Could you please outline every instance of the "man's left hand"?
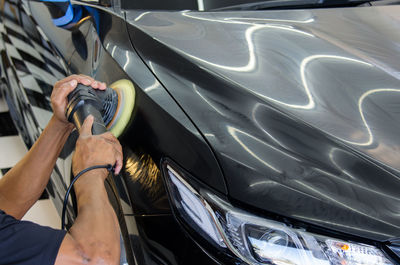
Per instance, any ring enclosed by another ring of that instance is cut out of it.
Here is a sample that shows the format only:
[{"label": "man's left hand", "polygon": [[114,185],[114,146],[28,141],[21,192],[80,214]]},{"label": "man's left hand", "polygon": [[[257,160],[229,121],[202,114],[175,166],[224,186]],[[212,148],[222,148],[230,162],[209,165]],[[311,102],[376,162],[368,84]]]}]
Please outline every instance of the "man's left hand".
[{"label": "man's left hand", "polygon": [[88,76],[82,75],[71,75],[55,83],[51,96],[51,103],[53,111],[53,115],[56,120],[60,122],[67,127],[71,127],[71,125],[68,121],[65,114],[68,103],[67,97],[69,93],[73,91],[76,87],[79,82],[84,85],[93,87],[95,89],[106,90],[106,84],[102,82],[97,81],[92,78]]}]

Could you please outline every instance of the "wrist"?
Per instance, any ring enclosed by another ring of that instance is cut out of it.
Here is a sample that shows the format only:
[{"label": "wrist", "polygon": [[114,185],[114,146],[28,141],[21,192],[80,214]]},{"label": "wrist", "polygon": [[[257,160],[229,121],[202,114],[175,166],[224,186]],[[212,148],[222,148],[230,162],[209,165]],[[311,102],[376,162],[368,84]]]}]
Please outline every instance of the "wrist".
[{"label": "wrist", "polygon": [[99,179],[93,179],[92,181],[88,181],[82,182],[75,186],[74,188],[78,207],[78,212],[80,212],[82,207],[84,207],[94,201],[97,203],[101,203],[101,205],[103,205],[108,201],[108,197],[104,183],[104,181],[100,181]]},{"label": "wrist", "polygon": [[90,171],[89,171],[81,175],[74,185],[74,189],[77,197],[78,197],[83,194],[87,194],[90,190],[94,190],[105,189],[104,185],[104,181],[108,174],[108,172],[104,169],[95,169]]},{"label": "wrist", "polygon": [[69,121],[63,121],[58,118],[57,117],[53,115],[49,123],[49,125],[53,126],[55,128],[60,131],[68,132],[69,133],[74,129],[74,125],[73,124],[68,122]]},{"label": "wrist", "polygon": [[[79,177],[79,179],[86,178],[99,178],[103,180],[105,180],[107,177],[109,173],[107,169],[105,168],[94,168],[96,169],[92,169],[86,172]],[[81,166],[75,167],[73,165],[73,174],[75,178],[77,175],[78,174],[84,170],[92,167],[93,166],[79,167]]]}]

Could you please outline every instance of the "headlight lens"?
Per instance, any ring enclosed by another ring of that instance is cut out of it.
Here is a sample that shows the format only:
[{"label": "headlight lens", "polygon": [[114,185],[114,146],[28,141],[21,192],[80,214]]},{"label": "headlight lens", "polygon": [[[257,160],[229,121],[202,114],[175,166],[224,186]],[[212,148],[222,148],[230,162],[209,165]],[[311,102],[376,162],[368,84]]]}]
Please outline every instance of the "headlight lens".
[{"label": "headlight lens", "polygon": [[350,265],[383,264],[387,265],[392,264],[379,249],[373,246],[351,242],[347,242],[337,239],[310,233],[300,229],[292,228],[282,223],[258,217],[240,210],[233,208],[230,204],[211,193],[205,191],[200,193],[187,183],[169,164],[166,168],[168,174],[167,183],[170,196],[179,215],[187,224],[209,241],[223,248],[227,248],[242,260],[249,264],[266,264],[289,265],[297,264],[324,265]]},{"label": "headlight lens", "polygon": [[175,172],[172,168],[168,167],[169,180],[168,185],[172,199],[181,217],[192,227],[197,228],[196,230],[201,234],[203,234],[221,247],[226,247],[219,231],[215,226],[213,213],[212,210],[200,195],[181,177]]}]

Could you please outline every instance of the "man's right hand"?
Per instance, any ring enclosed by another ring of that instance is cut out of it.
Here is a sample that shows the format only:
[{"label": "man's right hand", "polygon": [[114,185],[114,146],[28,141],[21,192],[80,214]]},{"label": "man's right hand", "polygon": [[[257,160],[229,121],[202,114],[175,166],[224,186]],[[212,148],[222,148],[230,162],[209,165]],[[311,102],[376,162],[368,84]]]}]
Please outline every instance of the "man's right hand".
[{"label": "man's right hand", "polygon": [[[93,116],[89,116],[84,122],[80,130],[80,135],[76,143],[76,150],[72,158],[73,172],[75,176],[83,170],[92,166],[110,164],[115,166],[115,174],[119,173],[122,167],[123,159],[122,148],[118,140],[109,132],[99,135],[92,135],[91,131],[93,123]],[[97,170],[97,172],[102,172],[101,176],[105,179],[107,177],[108,173],[106,169]]]},{"label": "man's right hand", "polygon": [[[95,169],[84,174],[74,183],[74,188],[76,197],[78,214],[74,223],[64,238],[57,256],[55,265],[88,264],[119,264],[120,256],[120,231],[117,217],[111,204],[110,204],[104,181],[108,174],[107,169]],[[80,130],[80,135],[76,144],[76,149],[73,159],[73,172],[75,175],[81,171],[91,166],[111,164],[115,165],[115,174],[120,172],[122,165],[122,149],[117,139],[110,133],[106,133],[99,135],[92,135],[91,130],[93,123],[93,116],[89,116],[85,121]]]}]

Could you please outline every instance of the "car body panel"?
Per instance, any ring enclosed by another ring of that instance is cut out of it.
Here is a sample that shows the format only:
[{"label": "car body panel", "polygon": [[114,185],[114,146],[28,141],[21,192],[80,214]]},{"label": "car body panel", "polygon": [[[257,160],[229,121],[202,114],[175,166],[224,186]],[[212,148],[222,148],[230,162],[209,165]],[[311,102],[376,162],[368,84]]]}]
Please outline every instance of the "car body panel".
[{"label": "car body panel", "polygon": [[145,12],[133,11],[127,12],[128,29],[135,47],[160,81],[188,114],[213,148],[223,169],[230,197],[235,201],[266,211],[343,232],[376,240],[384,240],[400,236],[400,199],[399,120],[400,82],[398,78],[400,54],[398,29],[400,25],[400,6],[275,11],[207,12]]}]

